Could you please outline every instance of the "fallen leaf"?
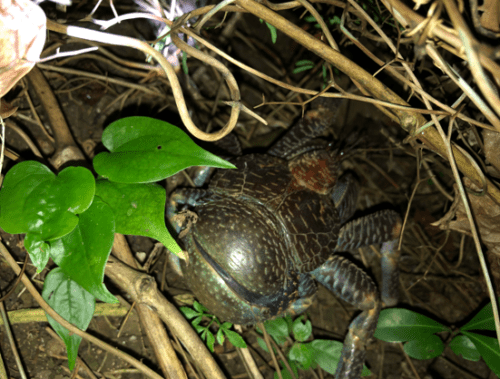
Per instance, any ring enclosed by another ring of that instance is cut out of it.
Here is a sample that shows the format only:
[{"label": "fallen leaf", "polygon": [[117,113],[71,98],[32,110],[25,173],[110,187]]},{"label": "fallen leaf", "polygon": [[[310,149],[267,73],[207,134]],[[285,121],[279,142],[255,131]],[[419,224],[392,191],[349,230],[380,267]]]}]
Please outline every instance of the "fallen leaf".
[{"label": "fallen leaf", "polygon": [[484,150],[485,156],[489,164],[490,164],[494,167],[489,167],[495,171],[497,176],[500,174],[500,149],[497,147],[500,146],[500,133],[491,130],[483,129],[482,133],[484,144]]},{"label": "fallen leaf", "polygon": [[27,0],[0,0],[0,46],[2,47],[0,51],[0,98],[4,96],[21,78],[27,74],[39,59],[42,50],[45,43],[46,33],[46,17],[43,11],[39,6],[32,2]]},{"label": "fallen leaf", "polygon": [[480,18],[480,22],[483,27],[493,32],[500,32],[500,2],[497,0],[484,0],[484,4],[479,9],[484,11]]},{"label": "fallen leaf", "polygon": [[18,108],[17,106],[13,106],[9,103],[2,99],[0,99],[0,117],[4,118],[4,119],[9,117],[14,114],[17,110]]}]

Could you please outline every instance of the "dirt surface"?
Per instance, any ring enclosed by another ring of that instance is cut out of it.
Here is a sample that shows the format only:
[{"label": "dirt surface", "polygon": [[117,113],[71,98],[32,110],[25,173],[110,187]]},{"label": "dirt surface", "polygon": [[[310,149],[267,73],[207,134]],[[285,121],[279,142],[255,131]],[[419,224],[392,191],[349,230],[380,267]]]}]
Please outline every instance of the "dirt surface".
[{"label": "dirt surface", "polygon": [[[417,311],[452,327],[462,325],[488,302],[479,264],[471,238],[466,235],[460,248],[462,236],[456,232],[446,232],[430,225],[444,215],[451,203],[438,189],[416,158],[420,152],[403,143],[407,134],[373,107],[362,103],[349,102],[334,133],[341,136],[357,130],[360,136],[357,153],[343,163],[344,169],[353,171],[360,181],[359,215],[390,206],[404,216],[409,209],[402,246],[400,306]],[[135,90],[120,98],[129,89],[121,85],[48,69],[43,71],[57,97],[75,139],[89,159],[104,149],[100,140],[103,129],[112,121],[128,115],[145,115],[181,125],[170,90],[164,78],[145,78],[144,86],[161,90],[161,97]],[[253,16],[243,15],[229,39],[218,28],[202,34],[235,58],[266,74],[294,84],[307,82],[307,88],[320,88],[322,77],[307,73],[291,74],[295,60],[316,58],[280,33],[274,45],[268,29]],[[438,358],[420,361],[408,358],[400,345],[373,340],[368,347],[367,366],[372,370],[372,378],[398,379],[403,378],[442,379],[495,377],[483,361],[471,362],[456,356],[448,346]],[[71,377],[65,357],[65,350],[47,330],[48,322],[13,323],[12,328],[21,363],[30,379],[62,379]],[[125,351],[160,373],[154,354],[134,309],[128,317],[94,317],[88,332]],[[262,151],[301,115],[301,107],[294,105],[281,106],[267,105],[255,110],[270,122],[266,127],[243,113],[235,132],[246,151]],[[227,91],[220,84],[220,76],[195,59],[187,60],[190,76],[208,107],[188,96],[188,104],[197,125],[209,125],[214,130],[227,120],[227,107],[218,107],[214,114],[210,113],[215,97],[227,98]],[[307,318],[312,321],[314,337],[342,341],[349,323],[359,311],[337,299],[320,285],[317,299],[307,312]],[[97,378],[146,378],[126,363],[83,340],[78,354]],[[280,90],[228,64],[238,81],[245,105],[250,108],[262,102],[262,94],[269,101],[283,101],[288,91]],[[189,292],[185,283],[166,265],[166,254],[164,250],[149,272],[161,283],[165,280],[164,295],[174,302]],[[141,78],[89,57],[64,61],[64,67],[138,83]],[[244,364],[234,347],[226,343],[216,347],[215,355],[228,378],[247,378]],[[249,345],[264,377],[271,378],[274,372],[270,356],[257,346],[255,328],[245,328],[243,336]],[[36,125],[17,116],[12,120],[25,131],[41,150],[46,159],[55,151],[52,143]],[[380,283],[380,256],[377,247],[352,252],[353,259]],[[447,192],[452,195],[453,176],[448,164],[441,158],[424,151],[425,158]],[[7,311],[40,308],[22,285],[18,285],[15,290],[3,303]],[[155,29],[144,20],[136,20],[111,28],[110,32],[151,39]],[[0,325],[0,350],[9,378],[21,378],[4,326]],[[43,6],[50,18],[75,20],[91,6],[85,2],[77,2],[64,13],[57,11],[52,3]],[[25,159],[34,159],[28,146],[13,129],[7,128],[6,145]],[[20,263],[26,258],[21,235],[12,236],[1,231],[2,240]],[[0,258],[0,289],[4,295],[16,277],[7,263]],[[130,236],[128,240],[134,252],[149,255],[155,242],[147,238]],[[8,95],[17,102],[21,116],[33,117],[21,87],[17,87]],[[44,277],[55,264],[51,263],[39,275],[30,263],[25,271],[41,292]],[[144,62],[144,56],[129,49],[108,48],[115,54],[126,60]],[[189,186],[181,172],[164,183],[169,191],[178,186]],[[352,46],[343,46],[343,53],[362,64],[366,59]],[[333,377],[317,368],[312,372],[301,372],[301,378]],[[299,18],[300,12],[286,11],[287,18],[306,28],[311,26]],[[29,92],[44,125],[48,125],[47,117],[35,95]],[[104,19],[113,17],[105,5],[94,17]],[[90,378],[89,373],[80,367],[77,377]],[[345,87],[350,85],[344,76],[335,78]],[[131,11],[131,5],[119,5],[120,12]],[[375,52],[376,45],[366,39],[365,44]],[[191,367],[185,365],[189,377],[196,377]],[[52,33],[49,45],[62,37]],[[7,159],[3,173],[15,164]],[[445,333],[440,335],[445,342],[450,343],[450,336]],[[114,294],[121,295],[116,288],[105,282]],[[409,200],[417,183],[417,189],[410,204]],[[78,44],[71,44],[70,49],[80,48]],[[128,298],[122,298],[123,304],[129,305]]]}]

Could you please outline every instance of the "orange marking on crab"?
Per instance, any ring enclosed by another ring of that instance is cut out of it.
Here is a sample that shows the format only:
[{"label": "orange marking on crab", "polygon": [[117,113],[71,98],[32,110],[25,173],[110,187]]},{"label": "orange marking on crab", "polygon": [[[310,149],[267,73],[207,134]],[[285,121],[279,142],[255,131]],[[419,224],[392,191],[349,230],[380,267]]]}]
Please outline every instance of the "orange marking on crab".
[{"label": "orange marking on crab", "polygon": [[327,194],[335,184],[337,178],[336,171],[327,158],[313,159],[310,155],[290,162],[290,170],[298,185],[309,189],[315,192],[323,194]]}]

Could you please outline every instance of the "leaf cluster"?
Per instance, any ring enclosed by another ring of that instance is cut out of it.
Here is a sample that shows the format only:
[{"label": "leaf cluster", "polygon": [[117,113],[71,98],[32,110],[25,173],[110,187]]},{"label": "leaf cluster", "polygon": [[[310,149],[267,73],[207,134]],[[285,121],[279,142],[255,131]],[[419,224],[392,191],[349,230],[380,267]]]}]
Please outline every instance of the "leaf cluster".
[{"label": "leaf cluster", "polygon": [[[180,310],[188,320],[192,320],[191,323],[195,329],[200,335],[205,342],[210,351],[213,352],[214,350],[215,339],[222,346],[227,336],[228,341],[236,347],[242,348],[246,348],[246,344],[242,337],[237,333],[231,330],[233,324],[228,322],[221,323],[216,316],[211,314],[208,309],[198,302],[196,300],[193,305],[194,309],[187,307],[181,307]],[[215,337],[210,328],[214,323],[219,327]],[[208,318],[210,320],[208,324],[201,325],[201,323],[204,318]]]},{"label": "leaf cluster", "polygon": [[[313,369],[319,366],[325,371],[333,375],[335,374],[341,354],[343,343],[338,341],[315,339],[307,343],[312,337],[312,325],[310,321],[301,316],[292,321],[292,317],[288,316],[284,318],[279,318],[265,322],[264,325],[267,332],[276,343],[283,348],[286,346],[286,356],[288,365],[294,373],[295,377],[299,377],[298,373],[298,369],[304,370]],[[292,376],[281,360],[280,363],[283,368],[280,373],[284,379],[292,379]],[[270,352],[265,342],[262,338],[258,338],[258,343],[261,348],[267,352]],[[362,376],[370,375],[370,370],[364,365]],[[274,378],[278,378],[277,372]]]},{"label": "leaf cluster", "polygon": [[[111,303],[118,301],[106,288],[103,283],[105,266],[111,250],[115,233],[145,236],[159,240],[172,252],[182,257],[183,253],[166,228],[164,214],[167,193],[163,187],[155,183],[191,166],[207,166],[225,168],[235,168],[232,164],[200,148],[181,130],[166,122],[146,117],[129,117],[114,122],[103,132],[102,143],[111,151],[98,154],[93,161],[94,169],[100,176],[96,179],[91,171],[83,167],[67,167],[56,176],[47,166],[35,161],[25,161],[14,166],[5,177],[0,195],[0,227],[10,234],[27,233],[23,243],[39,273],[44,269],[50,258],[59,266],[47,275],[42,295],[49,305],[66,320],[81,329],[86,330],[92,318],[96,299]],[[69,367],[73,370],[81,337],[73,335],[47,315],[49,322],[66,343]]]},{"label": "leaf cluster", "polygon": [[477,361],[482,357],[488,366],[496,375],[500,377],[500,351],[498,339],[484,335],[485,333],[495,331],[494,321],[491,302],[483,308],[466,324],[454,332],[448,327],[425,316],[411,310],[396,308],[382,310],[374,336],[386,342],[405,342],[404,349],[409,356],[416,359],[430,359],[441,355],[445,346],[441,338],[434,333],[447,332],[452,332],[453,336],[449,345],[454,353],[468,360]]}]

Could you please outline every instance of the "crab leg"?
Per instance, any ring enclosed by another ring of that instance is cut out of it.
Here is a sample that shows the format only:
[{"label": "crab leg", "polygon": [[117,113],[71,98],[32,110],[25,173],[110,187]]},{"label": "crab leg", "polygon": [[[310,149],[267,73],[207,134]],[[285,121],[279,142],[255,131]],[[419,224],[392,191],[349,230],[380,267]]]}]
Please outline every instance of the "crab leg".
[{"label": "crab leg", "polygon": [[389,210],[385,210],[357,219],[346,224],[340,229],[338,245],[335,249],[336,252],[346,251],[373,244],[383,243],[381,250],[382,258],[381,262],[382,270],[382,289],[381,293],[383,302],[387,306],[392,306],[396,304],[397,300],[399,284],[399,275],[398,264],[400,252],[397,248],[398,241],[401,228],[401,218],[396,212]]},{"label": "crab leg", "polygon": [[176,232],[179,233],[182,228],[182,222],[174,217],[179,210],[179,206],[188,205],[192,207],[195,207],[205,203],[204,199],[209,198],[212,192],[208,190],[204,190],[197,188],[188,188],[174,191],[170,197],[167,206],[166,214],[167,218],[172,226],[174,226]]},{"label": "crab leg", "polygon": [[363,310],[351,323],[344,343],[340,361],[336,371],[335,379],[356,379],[360,377],[366,353],[365,345],[374,334],[381,305],[376,286],[372,279],[363,271],[347,259],[338,255],[333,255],[329,260],[312,272],[312,276],[338,297]]},{"label": "crab leg", "polygon": [[353,175],[348,173],[340,177],[335,186],[331,196],[336,208],[339,213],[339,217],[342,224],[351,218],[355,212],[357,203],[359,189],[358,184]]}]

